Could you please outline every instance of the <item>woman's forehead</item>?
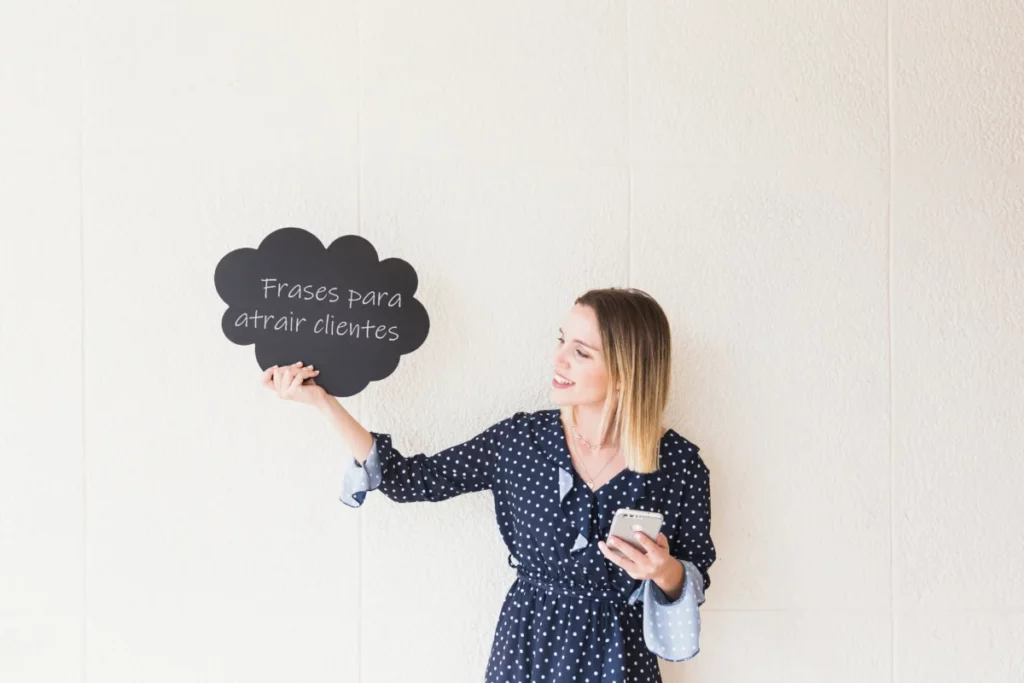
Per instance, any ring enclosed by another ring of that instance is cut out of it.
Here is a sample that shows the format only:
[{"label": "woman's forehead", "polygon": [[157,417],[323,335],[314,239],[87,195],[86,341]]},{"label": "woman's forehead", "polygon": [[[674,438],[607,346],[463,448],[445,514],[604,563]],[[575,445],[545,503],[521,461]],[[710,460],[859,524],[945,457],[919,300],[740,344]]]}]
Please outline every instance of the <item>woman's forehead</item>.
[{"label": "woman's forehead", "polygon": [[601,339],[599,330],[595,319],[571,314],[562,324],[559,328],[560,333],[567,337],[569,342],[578,342],[596,351],[601,351]]}]

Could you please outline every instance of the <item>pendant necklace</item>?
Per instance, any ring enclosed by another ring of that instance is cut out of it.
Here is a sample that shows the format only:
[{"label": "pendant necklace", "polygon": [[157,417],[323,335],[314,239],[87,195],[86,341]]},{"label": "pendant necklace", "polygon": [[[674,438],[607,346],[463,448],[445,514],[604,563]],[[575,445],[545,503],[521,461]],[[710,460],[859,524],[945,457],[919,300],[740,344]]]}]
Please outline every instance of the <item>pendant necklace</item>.
[{"label": "pendant necklace", "polygon": [[[615,457],[615,453],[610,457],[598,472],[597,475],[591,476],[588,469],[581,459],[575,458],[579,462],[587,476],[586,485],[593,490],[597,476],[599,476]],[[573,416],[570,425],[575,438],[580,441],[593,450],[601,447],[605,445],[604,443],[595,446],[581,437],[576,429],[575,420],[576,406],[574,405],[572,411]],[[570,456],[573,456],[570,450]]]}]

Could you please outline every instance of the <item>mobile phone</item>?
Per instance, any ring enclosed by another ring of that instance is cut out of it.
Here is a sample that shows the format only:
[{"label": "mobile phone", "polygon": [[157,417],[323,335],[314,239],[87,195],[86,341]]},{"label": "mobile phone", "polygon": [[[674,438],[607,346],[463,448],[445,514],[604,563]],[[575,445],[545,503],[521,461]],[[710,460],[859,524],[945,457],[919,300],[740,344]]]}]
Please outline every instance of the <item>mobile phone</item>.
[{"label": "mobile phone", "polygon": [[657,512],[620,508],[614,514],[608,537],[614,536],[618,539],[628,543],[640,552],[646,552],[634,536],[635,531],[642,531],[653,541],[657,539],[664,520],[663,515]]}]

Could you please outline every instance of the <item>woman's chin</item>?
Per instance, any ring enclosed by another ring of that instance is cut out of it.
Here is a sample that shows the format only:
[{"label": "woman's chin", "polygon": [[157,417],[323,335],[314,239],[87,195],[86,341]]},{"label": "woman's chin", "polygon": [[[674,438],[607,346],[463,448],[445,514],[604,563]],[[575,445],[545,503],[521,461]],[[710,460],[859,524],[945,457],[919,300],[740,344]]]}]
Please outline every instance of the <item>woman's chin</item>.
[{"label": "woman's chin", "polygon": [[551,402],[556,405],[561,406],[572,405],[571,397],[566,392],[566,390],[552,388],[549,392],[549,397]]}]

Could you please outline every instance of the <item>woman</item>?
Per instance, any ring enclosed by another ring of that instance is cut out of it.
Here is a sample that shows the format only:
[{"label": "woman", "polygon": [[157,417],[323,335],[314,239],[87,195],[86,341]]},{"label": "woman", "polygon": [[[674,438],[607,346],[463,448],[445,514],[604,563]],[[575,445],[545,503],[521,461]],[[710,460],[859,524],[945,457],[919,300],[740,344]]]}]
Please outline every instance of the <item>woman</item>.
[{"label": "woman", "polygon": [[[501,607],[486,673],[486,683],[527,682],[660,683],[657,656],[677,662],[698,653],[699,606],[710,583],[708,569],[717,557],[710,535],[709,473],[695,445],[661,423],[668,396],[670,373],[670,329],[664,312],[652,297],[637,289],[594,289],[579,297],[559,330],[550,397],[557,409],[515,413],[467,441],[429,457],[423,453],[405,458],[394,448],[389,434],[368,432],[315,383],[316,369],[298,364],[267,369],[263,381],[281,397],[315,405],[325,412],[354,456],[346,472],[341,500],[352,507],[361,506],[367,492],[377,489],[396,502],[441,501],[460,494],[491,489],[499,528],[518,574]],[[665,518],[656,542],[636,531],[645,553],[607,537],[615,511],[620,508],[660,511]]]}]

